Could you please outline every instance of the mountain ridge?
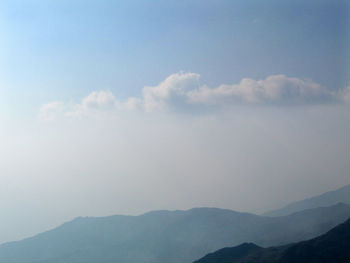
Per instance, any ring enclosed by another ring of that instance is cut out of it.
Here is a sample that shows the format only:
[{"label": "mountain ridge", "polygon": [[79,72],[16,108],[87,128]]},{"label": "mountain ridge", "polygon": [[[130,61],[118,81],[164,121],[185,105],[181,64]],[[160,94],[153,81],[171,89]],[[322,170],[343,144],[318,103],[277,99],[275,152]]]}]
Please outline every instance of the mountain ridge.
[{"label": "mountain ridge", "polygon": [[224,247],[237,245],[244,242],[253,242],[263,246],[277,245],[312,238],[327,231],[350,216],[350,205],[339,204],[334,206],[314,209],[283,217],[267,217],[225,209],[213,208],[196,208],[188,210],[163,211],[154,211],[137,216],[129,216],[117,215],[105,217],[79,217],[56,228],[24,240],[0,245],[0,263],[76,263],[80,262],[91,263],[99,262],[110,263],[118,262],[123,263],[164,263],[190,262],[212,251]]},{"label": "mountain ridge", "polygon": [[269,211],[262,214],[264,216],[282,216],[294,213],[300,211],[314,208],[319,207],[330,206],[340,202],[350,204],[350,184],[345,186],[344,186],[337,189],[320,194],[315,196],[287,204],[287,205],[281,208]]}]

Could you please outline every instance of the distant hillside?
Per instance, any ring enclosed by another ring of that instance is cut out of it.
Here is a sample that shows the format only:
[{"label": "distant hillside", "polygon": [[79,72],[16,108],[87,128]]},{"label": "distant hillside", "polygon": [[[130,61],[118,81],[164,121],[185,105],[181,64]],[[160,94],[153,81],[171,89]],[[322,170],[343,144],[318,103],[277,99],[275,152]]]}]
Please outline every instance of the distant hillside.
[{"label": "distant hillside", "polygon": [[251,243],[246,243],[235,247],[222,249],[207,255],[201,259],[194,262],[195,263],[350,263],[350,218],[345,223],[341,224],[322,236],[306,241],[301,242],[294,244],[279,247],[263,248]]},{"label": "distant hillside", "polygon": [[198,208],[185,211],[157,211],[137,216],[114,216],[99,218],[78,218],[55,229],[21,241],[4,244],[0,246],[0,263],[94,263],[98,262],[109,263],[189,263],[212,251],[224,247],[237,245],[244,242],[253,242],[261,246],[271,246],[308,239],[324,233],[333,227],[350,217],[350,205],[340,204],[334,206],[309,210],[284,217],[264,217],[251,214],[213,208]]},{"label": "distant hillside", "polygon": [[336,204],[340,202],[343,203],[350,204],[350,185],[348,185],[333,191],[327,192],[323,194],[310,198],[292,203],[280,209],[275,210],[264,213],[263,215],[268,216],[282,216],[291,214],[300,211],[319,207],[330,206]]}]

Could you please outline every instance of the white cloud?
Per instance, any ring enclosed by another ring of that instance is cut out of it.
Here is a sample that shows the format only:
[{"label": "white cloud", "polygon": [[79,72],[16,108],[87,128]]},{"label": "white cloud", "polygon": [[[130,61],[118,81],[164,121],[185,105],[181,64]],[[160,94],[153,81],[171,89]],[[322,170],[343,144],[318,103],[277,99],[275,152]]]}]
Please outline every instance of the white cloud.
[{"label": "white cloud", "polygon": [[214,88],[199,84],[199,75],[192,73],[178,73],[170,76],[158,85],[153,87],[145,87],[143,91],[144,99],[144,104],[146,111],[165,110],[173,110],[193,108],[196,106],[214,106],[218,107],[239,104],[279,105],[321,104],[326,103],[343,101],[350,93],[345,90],[337,93],[329,90],[310,80],[305,80],[288,77],[284,75],[273,75],[261,80],[256,80],[248,78],[244,78],[237,84],[228,85],[224,84]]},{"label": "white cloud", "polygon": [[143,90],[143,94],[144,106],[146,111],[163,110],[167,110],[171,109],[175,107],[182,106],[187,103],[188,93],[192,90],[199,87],[199,79],[200,75],[193,73],[184,73],[180,72],[180,73],[173,74],[168,77],[162,82],[159,85],[151,87],[145,87]]},{"label": "white cloud", "polygon": [[88,97],[83,98],[80,104],[77,104],[72,107],[72,109],[65,111],[65,115],[69,117],[77,117],[88,116],[94,113],[101,111],[106,111],[115,109],[117,104],[117,101],[111,91],[95,91],[91,93],[87,96]]},{"label": "white cloud", "polygon": [[203,86],[198,89],[193,90],[187,94],[191,103],[215,105],[222,105],[235,103],[254,104],[316,104],[334,101],[335,97],[333,93],[324,88],[320,85],[311,81],[307,81],[296,78],[292,78],[282,75],[272,75],[263,80],[256,80],[247,78],[242,79],[240,83],[231,85],[222,85],[213,89]]},{"label": "white cloud", "polygon": [[118,108],[121,110],[137,110],[142,108],[143,104],[143,103],[142,99],[134,97],[131,97],[126,100],[127,101],[117,103]]},{"label": "white cloud", "polygon": [[339,100],[340,100],[346,103],[350,103],[350,86],[346,88],[342,90],[341,90],[337,93]]},{"label": "white cloud", "polygon": [[62,113],[64,109],[64,103],[57,101],[53,102],[52,102],[42,105],[39,112],[39,119],[42,120],[47,121],[51,121],[55,119],[58,115],[62,114]]},{"label": "white cloud", "polygon": [[88,96],[83,99],[81,105],[83,109],[105,109],[112,108],[115,106],[116,100],[113,94],[109,91],[99,91],[97,92],[95,91],[91,93]]},{"label": "white cloud", "polygon": [[273,75],[261,80],[256,80],[248,78],[244,78],[237,84],[228,85],[224,84],[214,88],[211,88],[205,85],[200,85],[199,79],[201,75],[194,73],[188,73],[180,72],[169,76],[163,81],[155,86],[144,86],[141,98],[131,97],[123,101],[117,100],[111,91],[94,91],[84,98],[77,104],[69,106],[61,102],[54,102],[43,105],[40,110],[40,118],[46,120],[53,120],[59,113],[69,117],[93,116],[99,114],[109,112],[113,113],[128,110],[143,110],[148,112],[159,111],[186,111],[194,109],[217,108],[235,105],[303,105],[331,103],[339,103],[350,102],[350,87],[342,90],[332,91],[310,80],[304,80],[283,75]]}]

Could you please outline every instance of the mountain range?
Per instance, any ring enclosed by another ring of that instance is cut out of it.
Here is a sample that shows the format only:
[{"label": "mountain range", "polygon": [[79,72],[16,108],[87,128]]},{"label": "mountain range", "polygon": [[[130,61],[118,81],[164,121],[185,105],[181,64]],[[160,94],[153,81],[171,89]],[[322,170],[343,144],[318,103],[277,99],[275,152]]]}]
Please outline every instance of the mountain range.
[{"label": "mountain range", "polygon": [[350,218],[346,222],[339,225],[325,234],[310,240],[288,245],[268,248],[263,248],[251,243],[245,243],[235,247],[221,249],[213,253],[209,254],[201,259],[194,262],[195,263],[297,263],[350,263]]},{"label": "mountain range", "polygon": [[224,247],[233,246],[246,242],[253,242],[260,246],[275,246],[313,238],[324,233],[350,217],[350,205],[340,203],[334,206],[311,209],[281,217],[269,217],[214,208],[197,208],[185,211],[156,211],[137,216],[123,216],[119,215],[99,218],[81,217],[52,230],[21,241],[4,244],[0,246],[0,263],[94,263],[98,262],[109,263],[166,263],[192,262],[208,253]]}]

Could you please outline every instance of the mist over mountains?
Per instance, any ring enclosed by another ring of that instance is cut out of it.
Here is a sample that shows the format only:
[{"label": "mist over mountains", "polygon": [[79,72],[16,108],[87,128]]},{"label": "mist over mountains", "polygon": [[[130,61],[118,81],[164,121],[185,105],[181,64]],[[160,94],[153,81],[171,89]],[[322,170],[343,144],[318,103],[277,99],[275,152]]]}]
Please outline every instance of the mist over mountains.
[{"label": "mist over mountains", "polygon": [[253,242],[261,246],[273,246],[290,243],[312,238],[324,233],[350,217],[350,205],[340,203],[334,206],[311,209],[281,217],[268,217],[214,208],[197,208],[186,211],[156,211],[137,216],[123,216],[119,215],[99,218],[81,217],[66,223],[55,229],[21,241],[4,244],[0,246],[0,263],[60,263],[97,262],[160,263],[191,262],[208,253],[224,247],[237,245],[246,242]]}]

